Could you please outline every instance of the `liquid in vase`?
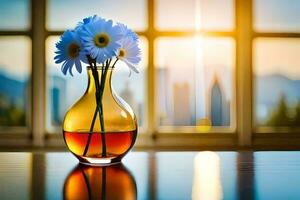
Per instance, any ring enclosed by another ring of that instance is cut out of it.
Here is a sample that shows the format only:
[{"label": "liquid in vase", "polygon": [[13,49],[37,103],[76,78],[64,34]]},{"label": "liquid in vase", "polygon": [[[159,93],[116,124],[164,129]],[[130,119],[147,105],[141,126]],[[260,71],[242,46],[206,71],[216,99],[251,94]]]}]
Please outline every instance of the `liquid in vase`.
[{"label": "liquid in vase", "polygon": [[[76,155],[79,159],[87,157],[92,158],[103,158],[102,151],[102,140],[100,132],[96,132],[92,133],[88,150],[86,154],[87,155],[83,155],[88,139],[90,133],[86,132],[68,132],[64,131],[64,136],[65,142],[72,153]],[[122,158],[132,147],[135,141],[137,133],[137,130],[132,131],[118,132],[105,132],[106,148],[106,154],[105,158]]]}]

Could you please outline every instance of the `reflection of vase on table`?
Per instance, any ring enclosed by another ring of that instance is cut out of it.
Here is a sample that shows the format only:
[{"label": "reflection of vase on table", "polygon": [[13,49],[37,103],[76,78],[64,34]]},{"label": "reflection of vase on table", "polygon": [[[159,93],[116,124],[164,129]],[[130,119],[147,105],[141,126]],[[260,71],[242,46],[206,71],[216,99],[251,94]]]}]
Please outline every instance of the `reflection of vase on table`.
[{"label": "reflection of vase on table", "polygon": [[137,199],[137,190],[135,180],[127,168],[122,164],[114,165],[110,166],[96,167],[87,166],[78,164],[75,168],[68,176],[65,181],[63,191],[64,199],[68,200],[79,199],[83,200],[86,199],[96,199],[119,200],[128,199],[133,200]]}]

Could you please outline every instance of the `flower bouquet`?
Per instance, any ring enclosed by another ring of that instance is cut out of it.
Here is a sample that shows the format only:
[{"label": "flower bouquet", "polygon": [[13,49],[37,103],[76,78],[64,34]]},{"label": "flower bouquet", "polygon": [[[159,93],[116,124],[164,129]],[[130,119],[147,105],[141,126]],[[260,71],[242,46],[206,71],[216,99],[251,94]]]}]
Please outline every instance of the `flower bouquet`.
[{"label": "flower bouquet", "polygon": [[129,67],[130,71],[138,72],[137,66],[141,59],[141,52],[138,43],[138,35],[125,25],[121,23],[114,24],[112,20],[107,20],[95,15],[84,19],[80,22],[74,30],[68,30],[64,32],[56,46],[57,49],[55,58],[55,63],[62,63],[61,70],[65,76],[68,73],[73,76],[72,70],[74,66],[79,73],[81,73],[83,64],[88,64],[87,68],[89,79],[88,87],[84,95],[67,111],[64,121],[63,128],[65,141],[70,150],[81,162],[91,164],[108,164],[119,161],[133,146],[136,136],[137,129],[136,118],[130,106],[114,92],[111,86],[111,74],[118,61],[123,61]]}]

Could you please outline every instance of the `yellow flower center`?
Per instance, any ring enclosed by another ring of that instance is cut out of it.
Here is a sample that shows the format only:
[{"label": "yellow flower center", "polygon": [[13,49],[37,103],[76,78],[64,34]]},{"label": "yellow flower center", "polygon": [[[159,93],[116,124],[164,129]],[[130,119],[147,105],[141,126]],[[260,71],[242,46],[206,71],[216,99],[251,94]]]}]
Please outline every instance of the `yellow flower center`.
[{"label": "yellow flower center", "polygon": [[80,50],[79,44],[78,46],[76,43],[71,43],[68,48],[68,53],[69,57],[74,58],[78,57]]},{"label": "yellow flower center", "polygon": [[126,56],[126,52],[125,49],[121,48],[119,50],[119,55],[118,56],[122,58],[124,58]]},{"label": "yellow flower center", "polygon": [[101,33],[99,34],[98,34],[95,36],[94,41],[95,45],[101,48],[105,47],[109,44],[110,40],[110,37],[105,33]]}]

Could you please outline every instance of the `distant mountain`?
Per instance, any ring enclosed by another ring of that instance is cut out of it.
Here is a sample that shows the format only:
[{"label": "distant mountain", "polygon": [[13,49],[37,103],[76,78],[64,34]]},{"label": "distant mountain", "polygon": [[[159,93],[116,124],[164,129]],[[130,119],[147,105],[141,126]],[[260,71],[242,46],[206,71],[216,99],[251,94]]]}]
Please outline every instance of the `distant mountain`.
[{"label": "distant mountain", "polygon": [[2,73],[0,73],[0,94],[5,96],[10,101],[14,104],[20,102],[20,99],[24,99],[26,94],[27,81],[21,81],[17,80],[14,78],[9,76]]},{"label": "distant mountain", "polygon": [[256,101],[255,107],[256,113],[256,119],[259,123],[263,123],[269,118],[270,114],[277,106],[281,96],[284,95],[287,103],[289,107],[293,106],[300,101],[300,80],[292,80],[287,77],[282,75],[274,74],[275,75],[256,76],[254,83],[255,93],[254,93]]},{"label": "distant mountain", "polygon": [[279,98],[281,95],[285,95],[286,97],[287,102],[291,104],[298,102],[300,99],[300,80],[293,80],[286,77],[282,75],[274,74],[276,75],[257,76],[255,81],[256,97],[257,103],[262,104],[275,104],[278,102]]}]

